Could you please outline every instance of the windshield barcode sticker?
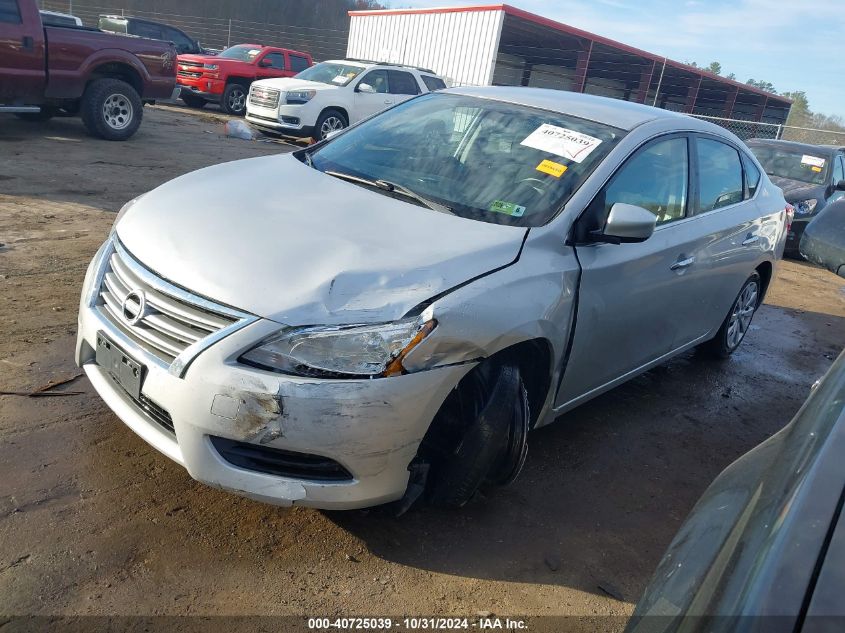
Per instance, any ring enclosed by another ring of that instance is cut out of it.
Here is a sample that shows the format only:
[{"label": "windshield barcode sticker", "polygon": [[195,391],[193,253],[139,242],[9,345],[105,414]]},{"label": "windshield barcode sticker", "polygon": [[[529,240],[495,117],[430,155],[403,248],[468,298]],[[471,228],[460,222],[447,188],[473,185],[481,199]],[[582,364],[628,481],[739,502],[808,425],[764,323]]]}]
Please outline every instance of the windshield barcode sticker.
[{"label": "windshield barcode sticker", "polygon": [[557,155],[580,164],[602,141],[598,139],[576,131],[548,124],[543,124],[522,141],[522,145]]}]

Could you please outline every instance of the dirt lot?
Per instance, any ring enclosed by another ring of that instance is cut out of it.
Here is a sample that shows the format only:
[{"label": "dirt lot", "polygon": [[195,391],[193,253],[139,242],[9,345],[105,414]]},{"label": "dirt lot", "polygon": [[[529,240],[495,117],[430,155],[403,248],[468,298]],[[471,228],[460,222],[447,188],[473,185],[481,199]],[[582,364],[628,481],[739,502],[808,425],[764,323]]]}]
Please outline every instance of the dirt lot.
[{"label": "dirt lot", "polygon": [[[82,394],[48,398],[0,396],[0,614],[412,614],[627,615],[631,610],[675,530],[713,477],[732,460],[782,427],[801,405],[810,387],[845,345],[845,280],[800,263],[786,261],[741,350],[727,363],[709,362],[689,353],[584,406],[532,436],[526,469],[515,484],[454,513],[418,508],[397,520],[378,510],[341,513],[276,508],[241,499],[191,481],[184,470],[146,445],[113,416],[82,377],[60,389]],[[79,287],[87,263],[108,232],[117,209],[129,199],[173,177],[209,164],[291,149],[283,145],[223,138],[219,116],[149,108],[139,134],[127,143],[111,143],[87,138],[79,121],[70,119],[37,126],[0,116],[0,300],[0,389],[25,391],[77,374],[72,358]]]}]

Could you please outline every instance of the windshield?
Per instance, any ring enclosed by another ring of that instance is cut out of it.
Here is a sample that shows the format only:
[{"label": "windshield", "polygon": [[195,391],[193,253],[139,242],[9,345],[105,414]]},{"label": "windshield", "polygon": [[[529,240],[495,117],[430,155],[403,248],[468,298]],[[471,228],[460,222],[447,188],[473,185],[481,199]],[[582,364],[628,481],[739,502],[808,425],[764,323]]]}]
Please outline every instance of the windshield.
[{"label": "windshield", "polygon": [[237,60],[251,63],[261,53],[261,48],[247,45],[239,45],[228,48],[220,53],[217,57]]},{"label": "windshield", "polygon": [[826,180],[828,159],[824,157],[806,153],[802,150],[764,145],[748,145],[762,165],[768,175],[785,178],[812,184],[824,184]]},{"label": "windshield", "polygon": [[361,73],[365,69],[357,65],[332,62],[321,62],[298,73],[295,77],[300,79],[335,85],[344,86]]},{"label": "windshield", "polygon": [[487,222],[520,226],[540,226],[550,221],[624,134],[622,130],[571,116],[493,100],[440,93],[431,93],[406,102],[351,129],[310,153],[311,165],[318,170],[349,175],[370,181],[386,181],[419,195],[461,216]]}]

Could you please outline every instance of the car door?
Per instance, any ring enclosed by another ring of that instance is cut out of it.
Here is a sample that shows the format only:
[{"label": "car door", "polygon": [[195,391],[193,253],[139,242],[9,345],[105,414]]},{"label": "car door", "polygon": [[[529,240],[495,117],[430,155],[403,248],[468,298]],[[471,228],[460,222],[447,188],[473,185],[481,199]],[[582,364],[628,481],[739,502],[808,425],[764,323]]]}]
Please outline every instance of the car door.
[{"label": "car door", "polygon": [[21,5],[17,0],[0,0],[0,104],[29,104],[38,103],[43,95],[46,80],[44,34],[36,3],[27,1]]},{"label": "car door", "polygon": [[556,400],[558,408],[569,407],[621,382],[642,368],[669,355],[675,348],[677,341],[688,336],[689,325],[705,302],[688,278],[690,254],[699,241],[698,226],[691,222],[695,187],[690,158],[692,140],[686,134],[672,134],[650,140],[626,160],[595,198],[578,221],[603,226],[611,207],[618,202],[640,206],[657,215],[657,225],[652,237],[639,243],[577,245],[576,252],[582,268],[573,338],[568,359]]},{"label": "car door", "polygon": [[[389,93],[388,76],[387,71],[383,69],[377,69],[367,72],[358,82],[354,90],[353,103],[353,119],[350,123],[356,122],[391,106],[394,102],[394,96]],[[372,92],[368,91],[366,86],[372,87]],[[365,86],[363,92],[361,86]]]},{"label": "car door", "polygon": [[264,78],[279,77],[284,75],[286,68],[284,51],[269,51],[256,61],[257,69],[256,75],[259,79]]},{"label": "car door", "polygon": [[700,299],[698,308],[690,314],[687,327],[679,330],[674,347],[681,347],[714,333],[721,325],[745,281],[768,253],[773,251],[780,231],[783,201],[756,196],[761,174],[749,157],[743,158],[743,151],[721,137],[697,134],[692,136],[693,148],[692,156],[698,184],[694,212],[688,223],[696,241],[689,248],[690,263],[684,275],[691,289]]}]

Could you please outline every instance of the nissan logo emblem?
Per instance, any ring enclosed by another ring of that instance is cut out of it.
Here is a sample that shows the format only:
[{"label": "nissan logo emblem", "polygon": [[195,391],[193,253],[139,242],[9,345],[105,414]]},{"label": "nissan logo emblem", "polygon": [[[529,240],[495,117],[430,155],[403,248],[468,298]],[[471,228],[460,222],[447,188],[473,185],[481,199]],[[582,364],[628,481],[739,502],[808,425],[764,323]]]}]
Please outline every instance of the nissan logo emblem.
[{"label": "nissan logo emblem", "polygon": [[122,303],[122,318],[130,325],[136,325],[148,314],[145,293],[141,290],[133,290],[127,294]]}]

